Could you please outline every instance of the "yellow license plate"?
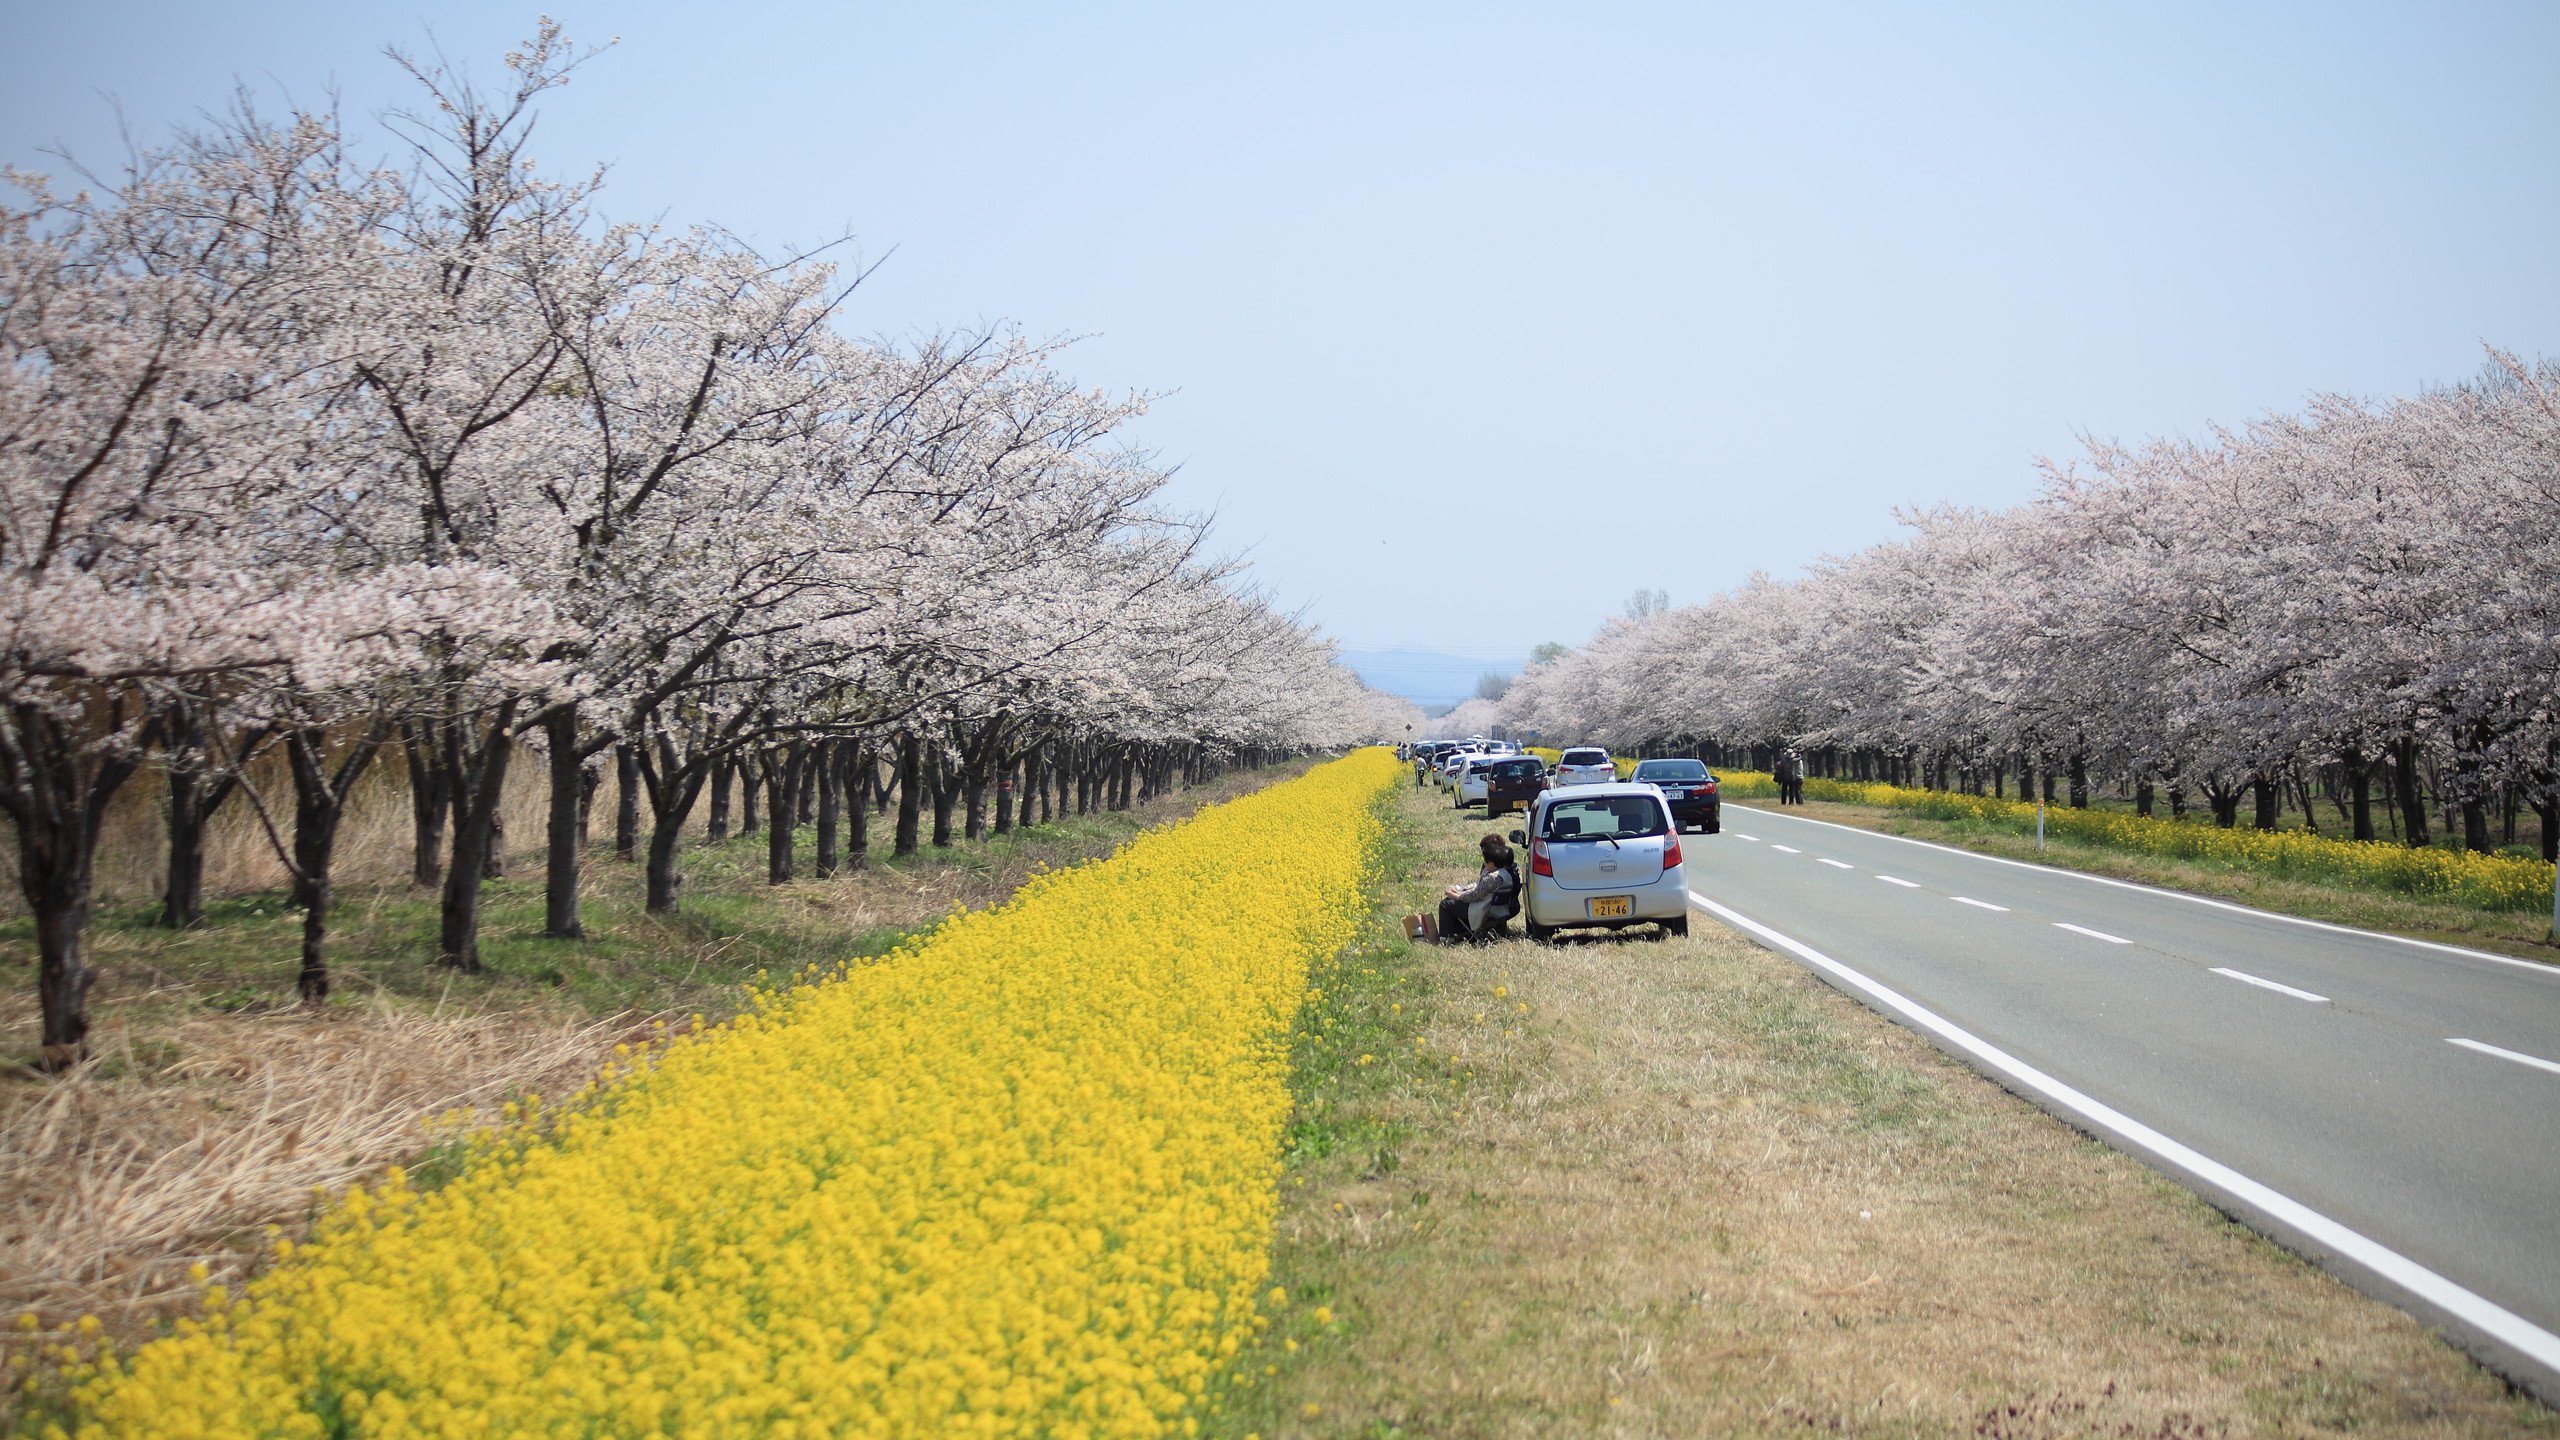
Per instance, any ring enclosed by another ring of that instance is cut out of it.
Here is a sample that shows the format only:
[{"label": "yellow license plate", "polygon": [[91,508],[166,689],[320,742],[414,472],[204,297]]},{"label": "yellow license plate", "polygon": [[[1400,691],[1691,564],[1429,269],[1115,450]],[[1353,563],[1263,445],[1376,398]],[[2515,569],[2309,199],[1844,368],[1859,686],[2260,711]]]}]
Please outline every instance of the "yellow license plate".
[{"label": "yellow license plate", "polygon": [[1588,901],[1588,918],[1626,918],[1632,914],[1632,897],[1627,896],[1594,897]]}]

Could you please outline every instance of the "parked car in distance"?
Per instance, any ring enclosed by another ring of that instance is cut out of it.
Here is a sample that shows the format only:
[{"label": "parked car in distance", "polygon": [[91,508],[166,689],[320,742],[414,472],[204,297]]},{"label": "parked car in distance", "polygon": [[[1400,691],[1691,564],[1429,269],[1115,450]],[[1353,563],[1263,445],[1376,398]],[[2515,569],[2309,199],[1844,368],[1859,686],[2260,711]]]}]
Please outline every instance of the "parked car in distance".
[{"label": "parked car in distance", "polygon": [[1620,928],[1651,923],[1674,935],[1687,934],[1689,905],[1680,840],[1662,795],[1654,786],[1614,782],[1545,790],[1534,804],[1528,829],[1511,837],[1529,849],[1530,863],[1524,879],[1523,920],[1528,938],[1545,941],[1564,928]]},{"label": "parked car in distance", "polygon": [[1580,785],[1617,783],[1617,776],[1614,763],[1606,749],[1595,747],[1578,747],[1562,750],[1553,783],[1559,788]]},{"label": "parked car in distance", "polygon": [[1433,782],[1444,789],[1453,785],[1456,776],[1474,756],[1474,751],[1459,747],[1446,753],[1435,761]]},{"label": "parked car in distance", "polygon": [[1701,761],[1685,758],[1662,758],[1639,761],[1631,777],[1631,783],[1651,784],[1660,789],[1669,805],[1676,828],[1683,828],[1696,823],[1704,834],[1720,833],[1720,803],[1718,782]]},{"label": "parked car in distance", "polygon": [[1487,802],[1491,770],[1505,758],[1491,753],[1479,752],[1470,755],[1453,776],[1452,787],[1455,808],[1464,809],[1471,805]]},{"label": "parked car in distance", "polygon": [[1488,818],[1498,817],[1517,809],[1526,811],[1549,786],[1544,761],[1532,755],[1506,754],[1496,758],[1487,771],[1485,801]]}]

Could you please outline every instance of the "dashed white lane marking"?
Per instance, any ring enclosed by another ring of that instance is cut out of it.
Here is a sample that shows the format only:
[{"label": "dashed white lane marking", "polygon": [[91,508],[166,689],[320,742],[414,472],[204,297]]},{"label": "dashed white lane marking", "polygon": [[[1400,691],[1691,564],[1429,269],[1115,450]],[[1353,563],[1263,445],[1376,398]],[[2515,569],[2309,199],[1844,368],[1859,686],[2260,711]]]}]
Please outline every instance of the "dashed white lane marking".
[{"label": "dashed white lane marking", "polygon": [[1921,888],[1917,882],[1912,882],[1895,877],[1878,874],[1875,878],[1883,882],[1906,888]]},{"label": "dashed white lane marking", "polygon": [[2554,1073],[2560,1073],[2560,1063],[2491,1045],[2475,1040],[2463,1038],[2448,1039],[2447,1043]]},{"label": "dashed white lane marking", "polygon": [[2314,1245],[2318,1245],[2443,1310],[2546,1367],[2560,1368],[2560,1336],[2507,1310],[2368,1237],[2070,1087],[1829,956],[1692,890],[1691,898],[1705,910],[1836,977],[1887,1012],[2069,1112],[2128,1147],[2154,1157],[2200,1181],[2207,1188],[2238,1199]]},{"label": "dashed white lane marking", "polygon": [[1732,834],[1737,838],[1755,843],[1760,843],[1758,837],[1728,831],[1724,833]]},{"label": "dashed white lane marking", "polygon": [[1794,847],[1790,847],[1784,845],[1772,844],[1771,849],[1792,854],[1801,854],[1802,852]]},{"label": "dashed white lane marking", "polygon": [[1819,863],[1847,870],[1856,868],[1850,864],[1827,858],[1821,858]]},{"label": "dashed white lane marking", "polygon": [[1950,897],[1956,902],[1992,911],[2005,913],[2011,908],[1967,897]]},{"label": "dashed white lane marking", "polygon": [[2110,943],[2121,944],[2131,944],[2128,939],[2066,922],[2055,922],[2056,927]]},{"label": "dashed white lane marking", "polygon": [[2258,987],[2285,994],[2311,1003],[2331,1003],[2328,997],[2225,967],[2214,967],[2212,972],[2230,978]]}]

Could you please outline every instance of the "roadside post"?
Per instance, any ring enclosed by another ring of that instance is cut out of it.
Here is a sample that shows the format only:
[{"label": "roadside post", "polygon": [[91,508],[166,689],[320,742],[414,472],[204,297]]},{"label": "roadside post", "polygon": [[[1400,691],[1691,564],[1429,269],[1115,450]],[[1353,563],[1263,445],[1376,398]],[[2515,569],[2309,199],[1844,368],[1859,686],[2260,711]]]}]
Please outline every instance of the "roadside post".
[{"label": "roadside post", "polygon": [[[2046,847],[2045,837],[2046,821],[2046,802],[2040,798],[2037,804],[2037,818],[2036,841],[2038,851],[2043,852]],[[2555,916],[2560,916],[2560,899],[2555,899]]]}]

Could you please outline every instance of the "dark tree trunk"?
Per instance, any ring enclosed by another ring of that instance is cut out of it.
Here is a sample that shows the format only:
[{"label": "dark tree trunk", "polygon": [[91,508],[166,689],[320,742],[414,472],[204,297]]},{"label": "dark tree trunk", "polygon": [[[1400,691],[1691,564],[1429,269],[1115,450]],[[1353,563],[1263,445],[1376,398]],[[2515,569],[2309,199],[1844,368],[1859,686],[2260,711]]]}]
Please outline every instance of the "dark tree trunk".
[{"label": "dark tree trunk", "polygon": [[2071,808],[2086,809],[2089,804],[2089,789],[2086,756],[2075,752],[2068,761],[2069,801]]},{"label": "dark tree trunk", "polygon": [[219,779],[208,779],[215,757],[208,753],[207,719],[200,703],[188,699],[172,705],[165,716],[167,755],[165,806],[167,861],[158,926],[174,929],[187,928],[202,919],[205,836],[210,822],[238,787],[237,765],[244,764],[268,732],[261,730],[239,738]]},{"label": "dark tree trunk", "polygon": [[2341,755],[2349,792],[2351,833],[2354,840],[2372,841],[2377,838],[2371,812],[2370,776],[2368,763],[2360,751],[2349,749]]},{"label": "dark tree trunk", "polygon": [[914,854],[918,845],[921,812],[920,808],[921,766],[920,746],[917,737],[911,733],[900,736],[897,769],[898,804],[893,853],[898,858]]},{"label": "dark tree trunk", "polygon": [[575,703],[562,704],[544,718],[550,787],[547,809],[545,937],[567,939],[584,938],[580,912],[580,868],[582,857],[580,814],[584,763],[579,747],[579,716]]},{"label": "dark tree trunk", "polygon": [[768,884],[789,885],[795,878],[796,819],[799,809],[799,788],[806,756],[806,746],[798,741],[774,749],[767,758],[766,771],[770,777],[769,802],[771,821],[768,836]]},{"label": "dark tree trunk", "polygon": [[2484,728],[2474,730],[2469,744],[2461,747],[2456,755],[2454,788],[2458,794],[2465,849],[2474,853],[2486,853],[2494,847],[2490,843],[2485,790],[2480,755],[2490,737]]},{"label": "dark tree trunk", "polygon": [[[60,715],[39,703],[8,707],[10,754],[0,765],[0,804],[18,829],[21,890],[35,922],[38,943],[42,1062],[46,1069],[67,1069],[83,1058],[89,1024],[85,1001],[94,978],[85,951],[86,929],[92,906],[95,847],[108,802],[139,765],[125,748],[104,749],[87,744],[88,714],[73,718],[69,729]],[[108,701],[102,731],[111,734],[121,727],[121,705]]]},{"label": "dark tree trunk", "polygon": [[994,800],[994,815],[993,832],[998,835],[1010,834],[1014,827],[1015,777],[1018,762],[1009,758],[999,767]]},{"label": "dark tree trunk", "polygon": [[2154,787],[2151,779],[2143,778],[2136,783],[2135,798],[2137,815],[2148,818],[2154,816]]},{"label": "dark tree trunk", "polygon": [[477,944],[483,880],[498,840],[498,809],[512,748],[513,700],[504,704],[491,722],[475,766],[454,765],[465,782],[455,786],[453,852],[444,887],[438,951],[439,963],[474,974],[482,969]]},{"label": "dark tree trunk", "polygon": [[158,925],[181,930],[201,920],[204,864],[203,839],[212,808],[204,802],[208,787],[201,770],[192,765],[173,765],[166,775],[167,866]]},{"label": "dark tree trunk", "polygon": [[592,844],[591,825],[594,799],[602,784],[602,773],[598,766],[582,764],[579,771],[578,791],[577,843],[582,852]]},{"label": "dark tree trunk", "polygon": [[717,845],[729,838],[731,817],[731,793],[735,770],[733,763],[725,759],[715,764],[710,782],[710,806],[707,819],[706,841]]},{"label": "dark tree trunk", "polygon": [[2254,828],[2264,831],[2276,830],[2279,824],[2281,792],[2276,782],[2268,776],[2260,775],[2250,782],[2254,807],[2253,820]]},{"label": "dark tree trunk", "polygon": [[958,789],[957,780],[948,761],[937,754],[929,767],[933,817],[932,844],[938,848],[950,848],[954,838],[952,820]]},{"label": "dark tree trunk", "polygon": [[445,721],[405,728],[402,746],[410,783],[413,830],[413,885],[436,888],[443,876],[442,846],[454,790],[452,773],[445,760],[440,730],[457,722]]},{"label": "dark tree trunk", "polygon": [[756,757],[741,755],[736,768],[740,789],[741,811],[739,834],[744,835],[757,833],[762,827],[759,809],[759,802],[763,778],[760,765]]},{"label": "dark tree trunk", "polygon": [[690,757],[681,756],[664,736],[658,738],[653,749],[643,748],[647,742],[634,742],[634,756],[639,762],[651,809],[651,826],[645,852],[644,883],[646,911],[653,914],[674,914],[678,908],[682,879],[677,864],[685,826],[718,759],[697,754]]},{"label": "dark tree trunk", "polygon": [[2208,783],[2204,788],[2217,826],[2221,828],[2235,828],[2242,789],[2222,784],[2219,780]]},{"label": "dark tree trunk", "polygon": [[286,749],[295,792],[294,836],[290,845],[294,900],[303,910],[302,942],[296,992],[307,1005],[324,1003],[331,987],[326,948],[332,896],[334,848],[349,796],[387,737],[387,730],[379,725],[354,742],[331,765],[325,730],[310,727],[287,736]]},{"label": "dark tree trunk", "polygon": [[2397,808],[2402,818],[2404,842],[2411,848],[2425,848],[2431,843],[2418,766],[2419,743],[2413,736],[2393,742],[2391,753]]},{"label": "dark tree trunk", "polygon": [[816,841],[814,864],[817,878],[832,879],[839,868],[838,836],[841,814],[841,755],[843,741],[820,741],[812,749],[810,776],[814,781]]},{"label": "dark tree trunk", "polygon": [[867,867],[868,834],[869,820],[872,812],[868,793],[876,766],[869,744],[866,740],[859,745],[849,744],[842,746],[847,797],[848,849],[846,869],[860,871]]},{"label": "dark tree trunk", "polygon": [[616,858],[626,864],[636,858],[638,845],[639,811],[642,785],[637,755],[629,743],[614,746],[617,795],[614,845]]}]

